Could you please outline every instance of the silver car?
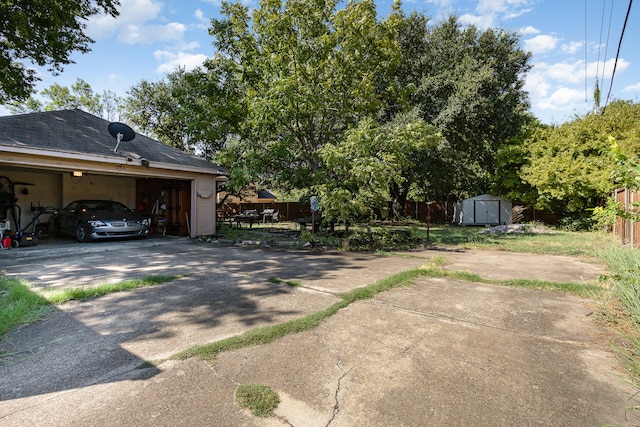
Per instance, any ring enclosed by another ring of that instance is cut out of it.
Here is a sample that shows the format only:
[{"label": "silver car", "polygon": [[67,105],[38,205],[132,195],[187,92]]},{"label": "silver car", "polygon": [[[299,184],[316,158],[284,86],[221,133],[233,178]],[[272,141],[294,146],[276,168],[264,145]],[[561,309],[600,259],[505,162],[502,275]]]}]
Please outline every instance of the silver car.
[{"label": "silver car", "polygon": [[149,235],[149,219],[136,212],[119,202],[104,200],[78,200],[71,203],[60,211],[55,220],[55,224],[59,233],[73,236],[80,242],[86,242],[90,240],[131,237],[144,237]]}]

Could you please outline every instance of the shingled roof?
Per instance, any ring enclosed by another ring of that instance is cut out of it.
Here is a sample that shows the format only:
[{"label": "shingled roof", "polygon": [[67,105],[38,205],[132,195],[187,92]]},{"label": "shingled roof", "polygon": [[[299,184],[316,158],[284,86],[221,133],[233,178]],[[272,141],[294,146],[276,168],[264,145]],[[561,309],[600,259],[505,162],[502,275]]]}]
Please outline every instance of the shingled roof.
[{"label": "shingled roof", "polygon": [[193,168],[211,170],[212,174],[229,175],[227,170],[194,155],[189,154],[138,133],[132,141],[119,143],[118,152],[113,152],[117,141],[110,134],[107,129],[110,122],[78,109],[68,110],[41,112],[0,117],[0,152],[3,146],[11,146],[20,148],[41,150],[60,153],[60,157],[65,157],[65,153],[98,156],[119,159],[126,158],[145,159],[151,163],[160,163],[173,166],[181,170]]}]

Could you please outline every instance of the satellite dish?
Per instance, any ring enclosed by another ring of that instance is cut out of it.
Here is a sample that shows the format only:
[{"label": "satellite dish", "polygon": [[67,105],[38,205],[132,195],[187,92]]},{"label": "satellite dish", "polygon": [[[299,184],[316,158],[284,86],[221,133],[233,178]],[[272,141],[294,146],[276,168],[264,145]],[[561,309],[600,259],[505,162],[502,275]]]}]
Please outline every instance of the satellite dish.
[{"label": "satellite dish", "polygon": [[116,147],[113,149],[116,153],[120,142],[124,141],[125,142],[133,140],[135,137],[135,133],[133,129],[127,125],[123,123],[119,122],[113,122],[108,125],[108,131],[117,141]]}]

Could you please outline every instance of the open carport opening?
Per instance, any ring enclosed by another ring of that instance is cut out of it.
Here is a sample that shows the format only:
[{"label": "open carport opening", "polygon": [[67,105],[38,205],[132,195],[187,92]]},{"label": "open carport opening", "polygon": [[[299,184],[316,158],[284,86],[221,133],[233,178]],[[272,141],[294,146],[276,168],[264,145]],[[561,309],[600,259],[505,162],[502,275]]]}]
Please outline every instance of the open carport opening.
[{"label": "open carport opening", "polygon": [[[34,223],[33,218],[42,209],[46,208],[47,213],[63,208],[75,200],[90,199],[102,199],[120,202],[151,219],[153,234],[160,235],[189,236],[188,222],[192,216],[192,181],[186,180],[159,178],[144,178],[83,171],[81,175],[66,171],[57,171],[25,168],[3,167],[0,176],[4,176],[4,184],[0,183],[0,191],[6,194],[6,206],[0,206],[0,220],[2,228],[16,231],[25,228],[27,233],[37,226],[43,229],[49,223],[48,232],[52,232],[52,214],[43,215]],[[15,216],[11,212],[9,206],[15,204]]]}]

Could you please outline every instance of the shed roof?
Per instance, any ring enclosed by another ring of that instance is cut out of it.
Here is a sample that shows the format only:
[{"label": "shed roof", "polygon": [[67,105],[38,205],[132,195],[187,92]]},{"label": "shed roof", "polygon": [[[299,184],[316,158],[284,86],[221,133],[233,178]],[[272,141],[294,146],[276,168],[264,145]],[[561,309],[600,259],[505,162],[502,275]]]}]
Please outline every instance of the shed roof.
[{"label": "shed roof", "polygon": [[108,131],[109,121],[78,109],[40,112],[0,117],[0,152],[3,146],[46,151],[59,153],[61,158],[69,154],[77,154],[120,159],[125,158],[144,159],[148,161],[171,165],[180,170],[194,168],[207,170],[216,175],[229,175],[227,170],[204,159],[184,152],[180,150],[138,133],[132,141],[119,143],[118,152],[113,152],[117,142]]},{"label": "shed roof", "polygon": [[473,197],[470,197],[464,200],[472,201],[475,200],[502,200],[508,202],[510,201],[502,197],[489,194],[484,193],[486,194],[477,195]]}]

